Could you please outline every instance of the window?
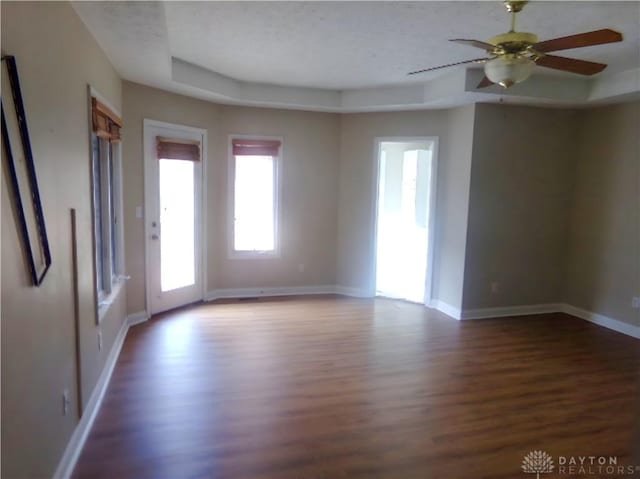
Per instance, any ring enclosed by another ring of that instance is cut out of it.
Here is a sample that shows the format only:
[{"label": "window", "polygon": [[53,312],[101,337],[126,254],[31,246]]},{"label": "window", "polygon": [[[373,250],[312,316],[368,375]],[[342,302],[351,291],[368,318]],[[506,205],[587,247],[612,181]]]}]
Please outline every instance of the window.
[{"label": "window", "polygon": [[278,164],[280,159],[281,141],[277,139],[255,139],[235,138],[231,140],[232,163],[231,167],[232,215],[232,235],[231,244],[232,256],[239,257],[274,256],[278,254]]},{"label": "window", "polygon": [[119,136],[121,123],[118,117],[102,103],[92,98],[93,131],[91,136],[92,150],[93,206],[94,220],[96,288],[99,302],[103,301],[112,292],[113,286],[121,273],[122,249],[120,238],[122,233],[119,214],[121,210],[120,169],[120,151]]},{"label": "window", "polygon": [[200,160],[200,141],[156,136],[158,166],[160,219],[162,238],[160,242],[160,291],[165,292],[194,285],[196,284],[196,214],[196,198],[197,192],[196,177],[200,175],[197,167]]}]

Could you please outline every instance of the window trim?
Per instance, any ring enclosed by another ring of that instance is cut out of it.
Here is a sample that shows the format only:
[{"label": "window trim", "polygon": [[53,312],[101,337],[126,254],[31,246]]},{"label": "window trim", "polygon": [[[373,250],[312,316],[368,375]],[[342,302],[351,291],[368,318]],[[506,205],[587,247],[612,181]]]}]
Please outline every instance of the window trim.
[{"label": "window trim", "polygon": [[[102,240],[103,282],[108,288],[98,289],[96,238],[95,191],[93,170],[94,164],[93,143],[94,139],[98,140],[100,156],[108,152],[108,140],[100,137],[93,131],[92,118],[92,99],[94,98],[112,110],[116,115],[121,116],[98,91],[89,85],[89,131],[91,178],[91,207],[92,229],[93,274],[95,298],[96,324],[100,324],[108,309],[119,293],[123,283],[128,277],[124,275],[125,263],[123,216],[124,205],[123,197],[122,158],[122,141],[111,142],[111,166],[108,161],[100,161],[101,178],[110,176],[106,182],[107,188],[101,188],[102,198],[102,213],[107,213],[110,219],[108,226],[108,232],[102,231],[102,238],[110,238],[106,245]],[[116,261],[113,265],[111,246],[112,246],[111,234],[115,239]],[[108,200],[110,186],[113,186],[112,196],[113,206]],[[111,231],[115,227],[115,234]],[[115,218],[111,218],[113,212]],[[109,282],[107,276],[112,280]]]},{"label": "window trim", "polygon": [[[227,193],[226,197],[227,201],[227,245],[228,259],[276,259],[281,258],[281,237],[280,233],[281,219],[281,184],[282,166],[284,154],[284,138],[280,136],[273,136],[238,134],[230,134],[227,141],[228,155]],[[280,142],[279,154],[274,158],[274,250],[264,251],[240,251],[234,249],[235,224],[234,220],[235,214],[235,158],[233,154],[233,148],[232,141],[235,139],[254,140],[276,140]]]}]

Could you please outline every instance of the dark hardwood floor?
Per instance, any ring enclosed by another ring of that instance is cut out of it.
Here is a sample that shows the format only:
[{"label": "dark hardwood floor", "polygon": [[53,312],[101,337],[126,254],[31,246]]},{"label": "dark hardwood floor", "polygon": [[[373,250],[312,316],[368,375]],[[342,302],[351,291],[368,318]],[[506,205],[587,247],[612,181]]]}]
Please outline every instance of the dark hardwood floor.
[{"label": "dark hardwood floor", "polygon": [[[183,479],[192,478],[279,479],[387,478],[391,479],[536,478],[520,469],[524,455],[533,450],[543,450],[554,456],[618,456],[619,464],[634,464],[634,436],[639,417],[640,341],[562,314],[458,322],[421,306],[389,300],[359,300],[333,296],[202,305],[160,316],[130,330],[100,411],[75,470],[73,478],[118,478]],[[555,471],[540,478],[564,477]],[[589,475],[594,478],[616,475]]]}]

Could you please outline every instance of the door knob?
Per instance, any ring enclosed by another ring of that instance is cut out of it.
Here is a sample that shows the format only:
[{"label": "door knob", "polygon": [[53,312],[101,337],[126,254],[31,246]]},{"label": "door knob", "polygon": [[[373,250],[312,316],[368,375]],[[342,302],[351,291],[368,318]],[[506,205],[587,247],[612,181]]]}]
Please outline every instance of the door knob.
[{"label": "door knob", "polygon": [[152,234],[151,237],[151,239],[156,240],[160,239],[158,238],[160,237],[156,234]]}]

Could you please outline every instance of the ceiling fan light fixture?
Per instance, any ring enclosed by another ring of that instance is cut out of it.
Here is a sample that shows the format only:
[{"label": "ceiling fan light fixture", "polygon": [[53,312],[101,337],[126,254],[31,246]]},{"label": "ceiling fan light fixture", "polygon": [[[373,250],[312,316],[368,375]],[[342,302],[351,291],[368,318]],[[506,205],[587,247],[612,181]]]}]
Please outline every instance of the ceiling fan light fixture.
[{"label": "ceiling fan light fixture", "polygon": [[484,68],[487,78],[494,83],[506,88],[523,81],[527,79],[533,71],[535,64],[533,60],[523,56],[506,54],[490,60],[486,62]]}]

